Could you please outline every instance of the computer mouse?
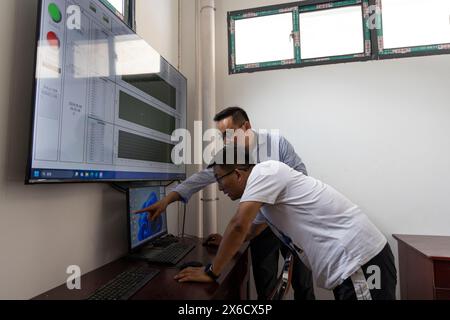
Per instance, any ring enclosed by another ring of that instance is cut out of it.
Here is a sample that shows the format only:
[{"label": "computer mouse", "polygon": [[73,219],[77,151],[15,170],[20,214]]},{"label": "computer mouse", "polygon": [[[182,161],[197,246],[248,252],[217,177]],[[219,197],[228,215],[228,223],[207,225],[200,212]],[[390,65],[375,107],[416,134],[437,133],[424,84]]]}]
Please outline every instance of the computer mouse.
[{"label": "computer mouse", "polygon": [[208,238],[204,241],[203,241],[202,245],[205,247],[216,248],[218,248],[220,244],[220,242],[218,242],[216,238],[212,237],[214,238]]},{"label": "computer mouse", "polygon": [[204,266],[203,263],[196,261],[189,261],[191,262],[187,262],[182,264],[177,268],[180,270],[182,270],[189,267],[200,267]]}]

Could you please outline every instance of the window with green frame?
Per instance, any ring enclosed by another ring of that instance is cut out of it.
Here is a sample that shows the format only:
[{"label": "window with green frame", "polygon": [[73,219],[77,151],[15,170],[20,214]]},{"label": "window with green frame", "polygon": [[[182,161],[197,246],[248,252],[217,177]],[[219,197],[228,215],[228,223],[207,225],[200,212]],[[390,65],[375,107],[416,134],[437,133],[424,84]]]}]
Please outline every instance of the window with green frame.
[{"label": "window with green frame", "polygon": [[301,59],[300,63],[329,62],[361,58],[370,57],[371,51],[370,31],[366,22],[368,18],[367,11],[368,1],[342,1],[329,3],[325,5],[312,5],[300,7],[299,13],[300,45],[300,55]]},{"label": "window with green frame", "polygon": [[[395,58],[441,54],[450,54],[450,0],[308,0],[299,2],[228,12],[229,42],[229,74],[275,69],[301,67],[322,64]],[[290,27],[288,21],[293,22]]]},{"label": "window with green frame", "polygon": [[118,16],[134,30],[135,30],[135,0],[99,0]]},{"label": "window with green frame", "polygon": [[376,0],[379,25],[377,29],[377,34],[378,54],[381,58],[385,56],[426,53],[447,53],[450,48],[450,0]]},{"label": "window with green frame", "polygon": [[299,67],[308,65],[370,59],[372,53],[371,34],[368,23],[369,15],[369,0],[331,0],[325,1],[306,1],[290,4],[258,8],[232,12],[228,13],[229,37],[230,73],[237,73],[271,69]]},{"label": "window with green frame", "polygon": [[230,29],[230,43],[232,66],[233,70],[237,71],[254,68],[278,67],[278,66],[295,64],[298,60],[299,44],[296,40],[299,30],[294,28],[299,23],[293,20],[298,19],[298,7],[288,7],[274,10],[269,10],[231,14],[229,17]]}]

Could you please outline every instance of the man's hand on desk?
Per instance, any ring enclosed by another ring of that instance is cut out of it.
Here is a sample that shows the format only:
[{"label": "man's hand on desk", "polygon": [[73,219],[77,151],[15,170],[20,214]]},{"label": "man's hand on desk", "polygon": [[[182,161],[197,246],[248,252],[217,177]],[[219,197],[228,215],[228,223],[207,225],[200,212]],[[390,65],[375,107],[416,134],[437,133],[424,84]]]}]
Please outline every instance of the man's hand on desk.
[{"label": "man's hand on desk", "polygon": [[218,234],[210,234],[203,243],[204,246],[219,247],[222,240],[222,235]]},{"label": "man's hand on desk", "polygon": [[214,280],[209,276],[205,273],[205,269],[204,267],[196,268],[190,267],[183,270],[174,277],[174,279],[181,283],[186,282],[200,282],[207,283],[214,282]]}]

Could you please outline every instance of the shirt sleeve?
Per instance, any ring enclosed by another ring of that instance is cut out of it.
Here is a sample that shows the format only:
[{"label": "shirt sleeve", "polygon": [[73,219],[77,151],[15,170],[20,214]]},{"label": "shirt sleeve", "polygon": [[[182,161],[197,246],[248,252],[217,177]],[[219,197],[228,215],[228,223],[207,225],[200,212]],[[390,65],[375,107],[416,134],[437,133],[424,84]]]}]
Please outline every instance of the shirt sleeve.
[{"label": "shirt sleeve", "polygon": [[286,171],[291,170],[287,166],[275,161],[269,161],[255,166],[249,178],[243,195],[240,202],[260,202],[266,204],[275,204],[281,192],[284,190],[285,186],[283,177],[286,176]]},{"label": "shirt sleeve", "polygon": [[299,172],[301,172],[306,175],[308,175],[308,173],[305,165],[300,157],[299,157],[294,148],[289,141],[285,138],[281,136],[280,135],[279,145],[280,161],[284,163],[295,170]]},{"label": "shirt sleeve", "polygon": [[267,223],[265,218],[263,214],[260,211],[252,223],[256,225],[266,224]]},{"label": "shirt sleeve", "polygon": [[207,186],[211,184],[216,182],[214,175],[213,169],[212,168],[206,169],[193,175],[174,189],[174,192],[178,193],[182,199],[182,201],[186,203],[190,200],[193,195]]}]

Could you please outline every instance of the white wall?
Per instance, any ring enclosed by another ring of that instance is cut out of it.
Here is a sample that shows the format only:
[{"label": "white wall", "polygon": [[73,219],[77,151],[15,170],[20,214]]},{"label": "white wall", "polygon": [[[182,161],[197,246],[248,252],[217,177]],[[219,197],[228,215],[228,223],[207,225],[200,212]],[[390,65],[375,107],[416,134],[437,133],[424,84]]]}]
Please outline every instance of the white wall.
[{"label": "white wall", "polygon": [[[0,51],[0,228],[0,299],[28,299],[65,282],[67,266],[74,264],[81,266],[83,272],[87,272],[99,267],[125,254],[127,250],[127,242],[125,205],[125,196],[107,185],[99,184],[82,185],[24,186],[30,122],[35,32],[37,0],[4,0],[0,12],[0,37],[2,44]],[[144,34],[145,39],[160,49],[168,60],[176,64],[179,49],[173,43],[167,44],[167,39],[177,39],[177,1],[154,0],[151,6],[139,4],[142,11],[138,17],[138,27]],[[165,13],[160,20],[148,19],[146,13],[153,13],[157,11]],[[169,213],[172,226],[176,225],[176,213]],[[157,32],[145,33],[156,28]]]},{"label": "white wall", "polygon": [[173,65],[177,68],[178,64],[178,0],[136,0],[136,8],[137,32],[142,38],[150,40],[151,38],[151,46]]},{"label": "white wall", "polygon": [[[239,105],[247,109],[255,128],[281,129],[281,133],[289,139],[305,162],[311,175],[335,187],[360,206],[388,238],[397,256],[397,246],[391,235],[396,233],[413,234],[450,235],[450,206],[448,202],[450,191],[450,129],[448,122],[450,118],[450,55],[437,56],[311,67],[298,69],[259,72],[252,74],[228,75],[227,54],[227,11],[249,8],[289,1],[257,0],[217,0],[216,24],[217,80],[217,109],[233,105]],[[222,197],[219,207],[220,229],[223,230],[234,211],[235,204],[224,205],[230,202]]]},{"label": "white wall", "polygon": [[[192,134],[192,139],[196,138],[193,136],[194,128],[194,121],[202,121],[202,114],[199,105],[197,90],[198,90],[197,81],[198,77],[197,70],[197,59],[196,52],[199,45],[196,36],[196,0],[184,1],[180,0],[180,37],[181,43],[180,50],[180,71],[188,78],[188,85],[187,128]],[[198,236],[201,230],[200,229],[202,210],[202,206],[200,201],[201,197],[201,191],[192,197],[187,206],[186,227],[186,233],[192,235]],[[201,170],[203,166],[195,165],[188,165],[188,176],[189,176]]]}]

